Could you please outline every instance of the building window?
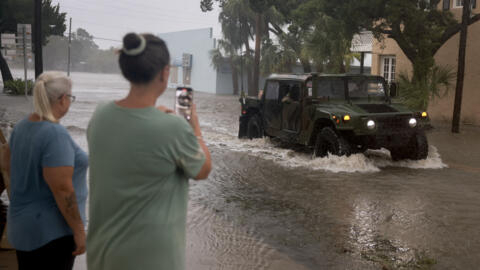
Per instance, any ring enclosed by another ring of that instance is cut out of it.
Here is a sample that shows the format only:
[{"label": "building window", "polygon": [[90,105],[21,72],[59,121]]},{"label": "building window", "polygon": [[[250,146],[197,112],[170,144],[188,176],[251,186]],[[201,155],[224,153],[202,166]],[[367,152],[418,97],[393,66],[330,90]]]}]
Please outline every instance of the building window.
[{"label": "building window", "polygon": [[396,57],[394,56],[382,56],[381,59],[381,69],[382,75],[388,83],[394,82],[395,81],[396,69]]},{"label": "building window", "polygon": [[[453,7],[456,8],[462,8],[463,6],[463,0],[454,0],[454,4]],[[476,0],[472,0],[470,1],[471,3],[472,9],[475,9],[476,7]]]},{"label": "building window", "polygon": [[450,0],[443,0],[443,10],[449,10],[450,8]]}]

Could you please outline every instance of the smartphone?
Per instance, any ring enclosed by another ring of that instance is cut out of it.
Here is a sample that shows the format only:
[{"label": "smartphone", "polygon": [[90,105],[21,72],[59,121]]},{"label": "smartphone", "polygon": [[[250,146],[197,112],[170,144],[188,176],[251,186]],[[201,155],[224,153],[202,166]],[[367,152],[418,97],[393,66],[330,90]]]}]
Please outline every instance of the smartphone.
[{"label": "smartphone", "polygon": [[176,95],[174,108],[177,115],[183,116],[186,120],[190,120],[191,118],[191,110],[193,102],[193,89],[188,87],[177,87],[176,91]]}]

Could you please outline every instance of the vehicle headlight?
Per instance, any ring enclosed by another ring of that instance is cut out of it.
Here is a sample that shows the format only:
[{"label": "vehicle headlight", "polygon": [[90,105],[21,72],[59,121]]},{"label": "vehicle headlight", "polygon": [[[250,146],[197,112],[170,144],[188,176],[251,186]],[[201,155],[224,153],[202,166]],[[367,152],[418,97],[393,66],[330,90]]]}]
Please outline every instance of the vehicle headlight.
[{"label": "vehicle headlight", "polygon": [[372,120],[368,120],[367,123],[367,128],[371,130],[373,130],[375,127],[376,126],[375,121]]},{"label": "vehicle headlight", "polygon": [[343,121],[346,122],[350,121],[351,120],[351,116],[350,115],[346,115],[343,117]]},{"label": "vehicle headlight", "polygon": [[409,121],[409,124],[411,128],[416,127],[417,123],[417,120],[415,118],[411,118]]}]

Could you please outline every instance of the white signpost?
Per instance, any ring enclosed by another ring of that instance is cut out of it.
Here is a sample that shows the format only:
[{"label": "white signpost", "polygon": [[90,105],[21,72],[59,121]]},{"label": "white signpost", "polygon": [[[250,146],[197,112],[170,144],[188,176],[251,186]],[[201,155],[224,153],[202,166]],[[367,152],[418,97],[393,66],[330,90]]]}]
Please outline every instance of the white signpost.
[{"label": "white signpost", "polygon": [[17,24],[17,35],[13,34],[1,34],[2,53],[7,60],[12,60],[18,57],[23,57],[24,61],[24,68],[25,90],[25,96],[27,96],[28,89],[27,76],[27,59],[32,57],[32,29],[31,24]]},{"label": "white signpost", "polygon": [[6,60],[13,60],[16,54],[16,45],[15,34],[1,34],[2,53],[4,56]]},{"label": "white signpost", "polygon": [[19,57],[23,57],[24,61],[24,68],[25,90],[25,96],[27,96],[28,89],[27,76],[27,59],[32,59],[32,29],[31,24],[17,24],[17,35],[13,34],[1,34],[1,43],[2,45],[1,52],[4,56],[6,60],[13,60]]},{"label": "white signpost", "polygon": [[31,36],[32,31],[31,24],[18,24],[17,27],[17,49],[19,48],[23,49],[22,53],[20,53],[20,56],[23,56],[24,60],[24,71],[25,81],[24,79],[25,85],[25,95],[27,98],[28,92],[27,70],[27,57],[30,55],[31,58],[32,44],[32,34]]}]

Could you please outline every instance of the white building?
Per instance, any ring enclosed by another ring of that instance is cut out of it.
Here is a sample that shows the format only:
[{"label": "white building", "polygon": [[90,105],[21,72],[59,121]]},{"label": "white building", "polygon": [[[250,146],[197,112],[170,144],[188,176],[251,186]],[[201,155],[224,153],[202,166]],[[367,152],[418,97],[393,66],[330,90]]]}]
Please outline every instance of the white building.
[{"label": "white building", "polygon": [[211,64],[210,51],[216,47],[216,41],[212,36],[212,28],[199,29],[159,34],[157,35],[167,43],[171,58],[171,66],[169,83],[169,87],[175,88],[178,86],[190,86],[196,91],[218,94],[233,94],[233,88],[230,69],[222,69],[217,72]]}]

